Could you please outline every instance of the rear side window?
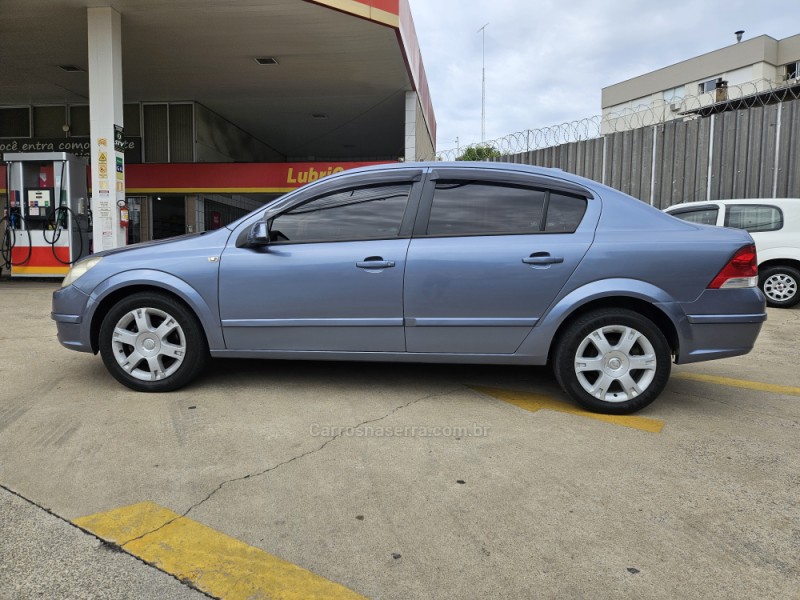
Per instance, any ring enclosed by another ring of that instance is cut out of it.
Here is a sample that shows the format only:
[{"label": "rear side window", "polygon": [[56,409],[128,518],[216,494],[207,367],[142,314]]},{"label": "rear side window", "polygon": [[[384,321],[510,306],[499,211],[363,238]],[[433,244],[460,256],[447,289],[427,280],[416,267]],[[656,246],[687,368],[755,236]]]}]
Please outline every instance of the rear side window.
[{"label": "rear side window", "polygon": [[494,235],[527,234],[545,232],[575,232],[586,209],[586,199],[543,190],[511,185],[468,181],[438,181],[436,186],[426,235],[435,236],[460,235]]},{"label": "rear side window", "polygon": [[547,214],[545,232],[562,233],[574,233],[581,221],[586,210],[587,202],[585,198],[552,192],[550,192],[547,207]]},{"label": "rear side window", "polygon": [[545,197],[545,191],[520,187],[483,183],[456,181],[439,181],[436,185],[427,231],[427,235],[523,234],[540,231]]},{"label": "rear side window", "polygon": [[708,208],[684,210],[669,213],[673,216],[688,222],[709,225],[716,225],[719,209],[716,207],[706,207]]},{"label": "rear side window", "polygon": [[724,226],[735,228],[744,229],[750,232],[760,232],[780,230],[783,226],[783,215],[781,210],[777,207],[764,205],[728,205]]}]

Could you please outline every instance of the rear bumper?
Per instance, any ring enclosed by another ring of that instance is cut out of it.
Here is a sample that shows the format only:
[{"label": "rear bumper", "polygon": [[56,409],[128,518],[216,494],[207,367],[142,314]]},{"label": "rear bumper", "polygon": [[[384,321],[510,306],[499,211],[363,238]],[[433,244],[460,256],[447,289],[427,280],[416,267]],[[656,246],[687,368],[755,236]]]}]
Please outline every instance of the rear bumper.
[{"label": "rear bumper", "polygon": [[692,325],[692,338],[690,343],[682,345],[676,360],[676,364],[685,364],[748,354],[752,349],[762,327],[763,321],[756,323],[726,323],[698,324]]},{"label": "rear bumper", "polygon": [[763,325],[767,318],[764,296],[758,288],[746,288],[729,290],[707,290],[694,302],[681,305],[685,315],[682,325],[679,329],[680,346],[675,360],[676,364],[684,364],[743,355],[751,351]]},{"label": "rear bumper", "polygon": [[767,317],[766,313],[754,313],[756,314],[730,315],[687,315],[688,322],[692,324],[735,324],[758,323],[763,323]]}]

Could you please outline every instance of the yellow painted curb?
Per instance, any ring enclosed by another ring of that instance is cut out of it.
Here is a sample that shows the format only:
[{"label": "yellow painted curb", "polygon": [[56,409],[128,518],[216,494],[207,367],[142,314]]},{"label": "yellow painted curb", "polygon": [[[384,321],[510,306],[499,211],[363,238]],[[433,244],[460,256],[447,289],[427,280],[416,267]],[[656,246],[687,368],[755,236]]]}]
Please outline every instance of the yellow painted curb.
[{"label": "yellow painted curb", "polygon": [[716,376],[696,373],[683,372],[672,375],[674,377],[684,379],[716,384],[730,387],[734,387],[772,393],[800,396],[800,388],[796,387],[784,386],[753,381]]},{"label": "yellow painted curb", "polygon": [[116,543],[132,554],[181,580],[190,582],[197,588],[216,597],[235,600],[256,599],[276,599],[289,600],[322,599],[342,600],[365,599],[361,595],[302,568],[153,503],[144,502],[76,519],[74,523],[103,539]]},{"label": "yellow painted curb", "polygon": [[478,386],[469,386],[473,389],[532,412],[545,409],[581,416],[617,425],[653,433],[661,433],[665,423],[661,420],[637,416],[621,415],[607,415],[586,411],[567,403],[556,400],[549,396],[527,392],[508,390]]}]

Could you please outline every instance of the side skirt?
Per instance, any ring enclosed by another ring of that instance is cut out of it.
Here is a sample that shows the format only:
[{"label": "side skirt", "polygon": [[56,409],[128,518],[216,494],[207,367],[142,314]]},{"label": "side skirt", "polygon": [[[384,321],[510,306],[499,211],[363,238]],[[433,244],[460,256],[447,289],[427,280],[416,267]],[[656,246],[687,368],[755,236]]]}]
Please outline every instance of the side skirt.
[{"label": "side skirt", "polygon": [[331,352],[309,351],[254,351],[211,349],[211,357],[222,358],[268,359],[274,360],[357,361],[388,362],[419,363],[474,364],[523,365],[543,365],[547,362],[531,356],[512,354],[454,354],[420,353],[364,352]]}]

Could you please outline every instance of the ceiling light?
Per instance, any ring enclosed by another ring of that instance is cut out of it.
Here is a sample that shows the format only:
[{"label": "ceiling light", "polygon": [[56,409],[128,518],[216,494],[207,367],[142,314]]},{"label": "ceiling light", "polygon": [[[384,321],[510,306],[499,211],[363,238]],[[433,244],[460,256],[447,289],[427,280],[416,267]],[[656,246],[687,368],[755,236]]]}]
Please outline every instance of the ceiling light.
[{"label": "ceiling light", "polygon": [[277,59],[273,57],[261,57],[253,59],[260,65],[277,65],[278,63]]},{"label": "ceiling light", "polygon": [[78,66],[74,65],[58,65],[60,69],[61,69],[66,72],[84,72],[86,71],[82,68]]}]

